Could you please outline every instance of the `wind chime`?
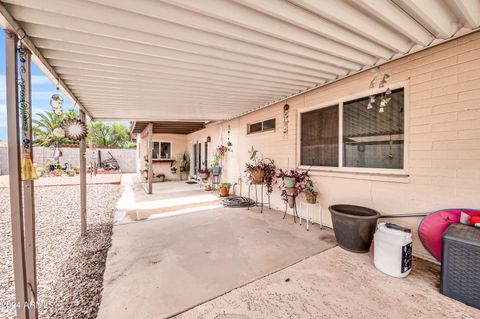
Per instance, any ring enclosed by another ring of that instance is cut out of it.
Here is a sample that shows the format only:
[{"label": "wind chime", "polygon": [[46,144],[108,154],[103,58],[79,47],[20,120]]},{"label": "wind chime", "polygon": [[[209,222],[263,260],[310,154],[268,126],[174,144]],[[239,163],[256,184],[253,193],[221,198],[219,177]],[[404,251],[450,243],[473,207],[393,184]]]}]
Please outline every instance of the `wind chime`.
[{"label": "wind chime", "polygon": [[288,133],[289,115],[289,105],[287,104],[285,104],[283,108],[283,133],[284,137],[287,137]]},{"label": "wind chime", "polygon": [[26,80],[26,73],[27,51],[21,44],[18,49],[20,60],[20,83],[19,81],[20,93],[19,106],[21,118],[22,136],[22,146],[23,156],[21,172],[21,181],[30,181],[38,179],[35,168],[33,165],[30,153],[32,144],[30,138],[30,106],[26,99],[26,88],[25,84]]},{"label": "wind chime", "polygon": [[[379,95],[369,95],[369,102],[367,106],[367,110],[371,110],[378,106],[378,112],[381,113],[385,112],[385,108],[392,99],[388,96],[392,94],[391,89],[387,87],[387,89]],[[382,72],[381,74],[378,69],[372,69],[373,76],[369,86],[371,90],[376,87],[376,84],[379,78],[381,78],[378,85],[378,88],[384,88],[390,76],[389,74]],[[377,98],[379,99],[377,103]]]},{"label": "wind chime", "polygon": [[233,145],[230,140],[230,137],[231,129],[230,125],[228,125],[227,138],[227,145],[228,147],[232,147]]},{"label": "wind chime", "polygon": [[[61,138],[66,137],[72,140],[77,141],[83,139],[87,134],[87,128],[84,122],[83,122],[78,119],[66,119],[61,122],[61,127],[58,127],[53,130],[53,135],[57,138]],[[62,96],[58,93],[59,89],[57,85],[57,93],[51,96],[50,104],[55,114],[59,116],[63,115],[63,100]]]}]

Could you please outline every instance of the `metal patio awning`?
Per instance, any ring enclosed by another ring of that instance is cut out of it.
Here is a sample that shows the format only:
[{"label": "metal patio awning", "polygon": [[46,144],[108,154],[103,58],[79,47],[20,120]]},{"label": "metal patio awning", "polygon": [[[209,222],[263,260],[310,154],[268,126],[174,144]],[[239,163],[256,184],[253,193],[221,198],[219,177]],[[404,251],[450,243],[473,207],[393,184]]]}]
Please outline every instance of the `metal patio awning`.
[{"label": "metal patio awning", "polygon": [[480,23],[480,0],[233,0],[165,0],[161,1],[147,0],[6,0],[2,9],[4,27],[11,27],[13,20],[25,33],[43,59],[39,60],[70,94],[96,120],[175,120],[192,121],[223,120],[248,112],[331,81],[404,55],[477,28]]}]

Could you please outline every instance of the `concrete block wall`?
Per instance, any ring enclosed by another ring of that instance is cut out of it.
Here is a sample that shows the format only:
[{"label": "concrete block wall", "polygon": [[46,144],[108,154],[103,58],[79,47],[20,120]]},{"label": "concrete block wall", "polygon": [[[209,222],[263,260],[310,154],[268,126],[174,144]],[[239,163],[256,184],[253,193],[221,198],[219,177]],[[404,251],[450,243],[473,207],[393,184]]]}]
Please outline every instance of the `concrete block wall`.
[{"label": "concrete block wall", "polygon": [[[406,112],[406,139],[407,169],[405,175],[359,174],[346,171],[340,172],[311,169],[311,175],[320,192],[319,198],[323,220],[331,226],[328,205],[343,203],[362,205],[376,209],[383,214],[408,214],[423,213],[451,207],[465,207],[480,208],[480,32],[476,32],[383,65],[380,69],[391,75],[388,85],[405,84]],[[292,98],[286,102],[290,105],[288,135],[283,135],[283,102],[268,107],[227,122],[218,123],[188,136],[189,145],[195,141],[210,136],[212,140],[209,155],[213,157],[213,151],[216,146],[227,141],[227,128],[230,124],[233,153],[227,156],[223,179],[235,183],[243,174],[244,165],[248,160],[248,151],[252,146],[265,156],[274,159],[277,166],[284,169],[296,167],[298,147],[297,117],[299,109],[319,106],[349,96],[368,92],[371,73],[366,71]],[[246,135],[247,124],[270,118],[276,118],[276,131]],[[415,235],[420,218],[392,219],[392,221],[412,228]],[[414,251],[417,256],[431,258],[415,236]],[[283,209],[284,205],[280,198],[279,190],[276,186],[272,199],[272,207]],[[247,194],[244,186],[243,194]]]},{"label": "concrete block wall", "polygon": [[[98,157],[98,150],[101,152],[102,160],[109,158],[108,151],[114,156],[119,163],[120,167],[123,172],[130,173],[136,172],[136,149],[103,149],[97,149],[97,150],[95,159]],[[54,155],[54,148],[34,147],[34,162],[40,165],[45,165],[49,159],[51,159]],[[75,166],[79,166],[79,148],[74,148],[65,147],[61,148],[63,155],[60,161],[63,164],[67,162]],[[8,175],[8,151],[7,147],[0,147],[0,175]],[[88,166],[92,157],[92,151],[88,148],[86,156]]]}]

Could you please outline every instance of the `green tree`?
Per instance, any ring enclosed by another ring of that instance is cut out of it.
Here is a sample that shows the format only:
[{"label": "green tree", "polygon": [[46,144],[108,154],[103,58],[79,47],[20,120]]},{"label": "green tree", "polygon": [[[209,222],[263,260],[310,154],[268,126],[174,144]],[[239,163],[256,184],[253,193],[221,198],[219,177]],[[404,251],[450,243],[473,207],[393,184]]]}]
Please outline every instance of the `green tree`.
[{"label": "green tree", "polygon": [[98,146],[106,146],[118,148],[131,148],[135,146],[135,144],[131,142],[130,132],[130,128],[126,125],[121,123],[111,122],[91,122],[89,125],[89,134],[86,140]]},{"label": "green tree", "polygon": [[47,111],[43,113],[37,113],[38,119],[32,119],[33,144],[35,145],[48,147],[53,146],[57,146],[61,144],[72,144],[79,143],[66,138],[67,137],[57,138],[53,133],[54,129],[61,127],[61,124],[64,119],[74,119],[80,117],[75,109],[71,109],[61,115],[57,115],[57,114],[51,111]]}]

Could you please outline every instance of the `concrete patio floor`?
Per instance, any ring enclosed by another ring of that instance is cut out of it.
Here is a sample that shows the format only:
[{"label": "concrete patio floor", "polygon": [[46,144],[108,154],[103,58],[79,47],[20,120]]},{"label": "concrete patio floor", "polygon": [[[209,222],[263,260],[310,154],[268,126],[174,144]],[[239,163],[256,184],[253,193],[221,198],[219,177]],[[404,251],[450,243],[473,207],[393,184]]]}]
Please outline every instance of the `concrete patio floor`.
[{"label": "concrete patio floor", "polygon": [[[283,221],[281,212],[266,209],[261,215],[258,208],[251,209],[218,207],[218,200],[215,196],[200,189],[198,185],[189,185],[184,182],[155,183],[154,195],[147,196],[139,184],[126,175],[124,196],[119,203],[120,214],[113,231],[112,246],[108,255],[104,280],[104,289],[98,318],[168,318],[274,272],[335,246],[334,234],[329,229],[320,230],[316,225],[307,233],[304,226],[294,225],[291,215]],[[184,208],[181,203],[196,206]],[[216,206],[212,208],[212,199],[216,199]],[[135,216],[142,216],[137,222]]]},{"label": "concrete patio floor", "polygon": [[376,319],[380,318],[399,319],[415,318],[430,319],[469,319],[480,318],[480,310],[465,305],[439,293],[439,266],[421,259],[414,259],[413,270],[409,276],[403,279],[394,278],[380,272],[373,266],[373,254],[355,254],[336,247],[311,257],[292,266],[240,288],[175,317],[175,319],[256,319],[273,318],[306,319],[335,318],[349,318]]},{"label": "concrete patio floor", "polygon": [[267,209],[262,215],[257,207],[251,210],[226,208],[212,204],[216,197],[211,193],[206,193],[196,185],[174,182],[154,184],[154,195],[146,195],[142,187],[133,176],[125,175],[122,181],[125,191],[118,205],[119,211],[104,276],[104,288],[98,318],[162,318],[191,319],[322,318],[480,318],[480,311],[439,294],[439,266],[421,259],[415,258],[411,275],[403,279],[394,278],[381,273],[373,266],[373,254],[354,254],[336,247],[333,232],[327,228],[322,230],[316,225],[308,232],[293,221],[290,215],[284,221],[280,212]]}]

